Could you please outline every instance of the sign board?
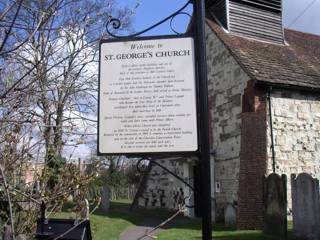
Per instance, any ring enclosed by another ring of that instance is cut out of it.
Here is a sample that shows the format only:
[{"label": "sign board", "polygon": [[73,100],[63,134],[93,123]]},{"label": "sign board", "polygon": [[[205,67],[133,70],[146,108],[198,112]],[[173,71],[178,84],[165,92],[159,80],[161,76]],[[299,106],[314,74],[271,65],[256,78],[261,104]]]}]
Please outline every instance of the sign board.
[{"label": "sign board", "polygon": [[100,154],[156,153],[193,152],[198,150],[196,99],[195,72],[194,45],[193,38],[185,37],[161,39],[147,39],[143,38],[127,41],[105,41],[100,44],[99,93],[98,150]]}]

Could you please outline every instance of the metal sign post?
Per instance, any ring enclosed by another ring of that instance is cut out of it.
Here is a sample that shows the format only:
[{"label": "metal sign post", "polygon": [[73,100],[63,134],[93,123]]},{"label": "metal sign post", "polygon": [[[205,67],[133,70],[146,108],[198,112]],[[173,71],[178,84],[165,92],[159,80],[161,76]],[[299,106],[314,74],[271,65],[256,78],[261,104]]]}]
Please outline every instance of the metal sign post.
[{"label": "metal sign post", "polygon": [[207,71],[206,55],[205,34],[205,5],[204,0],[195,0],[194,7],[196,41],[196,43],[198,70],[199,97],[200,129],[200,137],[201,141],[200,148],[200,157],[202,185],[201,193],[202,201],[202,240],[212,240],[212,220],[211,191],[211,172],[209,138],[209,128],[208,105],[208,94]]},{"label": "metal sign post", "polygon": [[[98,153],[102,155],[123,155],[139,157],[153,161],[154,157],[184,156],[194,155],[199,156],[201,169],[201,184],[199,193],[201,197],[202,233],[202,240],[212,240],[211,175],[209,137],[208,96],[205,35],[205,5],[204,0],[189,0],[178,10],[166,18],[146,29],[131,35],[123,36],[114,34],[114,30],[121,28],[121,20],[110,17],[106,27],[108,33],[113,39],[102,40],[100,46],[99,80]],[[192,17],[192,28],[190,33],[180,34],[172,28],[173,19],[180,14]],[[170,20],[170,27],[176,35],[135,38]],[[184,11],[189,4],[193,4],[193,17]]]}]

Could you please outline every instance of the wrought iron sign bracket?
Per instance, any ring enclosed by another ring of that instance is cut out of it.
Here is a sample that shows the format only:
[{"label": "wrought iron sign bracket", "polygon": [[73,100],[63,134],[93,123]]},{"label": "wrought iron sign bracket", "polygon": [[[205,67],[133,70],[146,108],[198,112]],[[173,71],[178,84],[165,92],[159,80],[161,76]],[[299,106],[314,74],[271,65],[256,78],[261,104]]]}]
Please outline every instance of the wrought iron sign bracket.
[{"label": "wrought iron sign bracket", "polygon": [[189,4],[193,3],[193,0],[189,0],[179,9],[167,17],[160,21],[145,29],[135,33],[128,35],[118,35],[113,33],[112,30],[119,30],[121,27],[121,20],[110,16],[108,22],[107,20],[106,29],[107,33],[112,37],[118,39],[127,39],[134,38],[140,36],[161,25],[169,21],[170,21],[170,27],[173,33],[177,35],[182,35],[184,34],[180,33],[174,29],[173,24],[174,19],[179,15],[185,15],[191,18],[193,17],[188,13],[184,11],[188,6]]}]

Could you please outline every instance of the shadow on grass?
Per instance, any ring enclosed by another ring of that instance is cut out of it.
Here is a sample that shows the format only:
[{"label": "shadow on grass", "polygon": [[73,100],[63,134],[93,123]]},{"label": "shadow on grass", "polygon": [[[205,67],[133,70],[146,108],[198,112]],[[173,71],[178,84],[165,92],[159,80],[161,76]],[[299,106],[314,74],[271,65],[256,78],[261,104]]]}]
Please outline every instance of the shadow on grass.
[{"label": "shadow on grass", "polygon": [[[94,213],[94,215],[107,217],[111,219],[122,219],[128,221],[134,225],[147,226],[151,227],[159,224],[174,213],[167,210],[159,209],[146,210],[148,209],[137,209],[133,211],[130,211],[131,202],[121,202],[119,201],[111,203],[109,212],[106,213],[99,209]],[[214,227],[213,235],[213,239],[218,240],[278,240],[278,238],[263,236],[261,231],[236,231],[232,229],[226,227],[222,225],[216,224]],[[179,216],[172,222],[164,227],[167,231],[163,232],[165,236],[168,231],[168,237],[170,233],[175,232],[184,236],[183,234],[189,234],[190,231],[193,231],[192,239],[197,240],[201,240],[201,220],[197,220],[186,218],[182,216]],[[289,224],[289,228],[288,240],[296,240],[292,236],[291,230],[292,228],[292,224]],[[165,239],[171,239],[169,238],[164,238]]]},{"label": "shadow on grass", "polygon": [[[112,202],[108,213],[103,212],[100,208],[93,214],[100,216],[105,216],[111,219],[122,219],[132,223],[132,224],[141,226],[152,227],[157,225],[161,223],[174,214],[175,212],[167,210],[161,209],[144,209],[140,208],[130,211],[131,203],[127,202]],[[183,225],[188,223],[191,220],[182,216],[177,216],[174,220],[164,227],[164,229],[167,229],[177,225]]]},{"label": "shadow on grass", "polygon": [[[213,228],[213,239],[216,240],[283,240],[285,239],[271,236],[267,236],[263,235],[261,231],[257,230],[246,230],[238,231],[234,229],[229,228],[222,225],[216,224]],[[191,230],[197,230],[200,232],[191,238],[194,240],[198,240],[196,239],[202,240],[201,233],[201,224],[200,220],[196,221],[194,220],[190,220],[189,224],[175,226],[175,228],[171,231],[183,232]],[[299,240],[295,238],[294,238],[292,234],[292,228],[288,229],[288,236],[287,240]]]}]

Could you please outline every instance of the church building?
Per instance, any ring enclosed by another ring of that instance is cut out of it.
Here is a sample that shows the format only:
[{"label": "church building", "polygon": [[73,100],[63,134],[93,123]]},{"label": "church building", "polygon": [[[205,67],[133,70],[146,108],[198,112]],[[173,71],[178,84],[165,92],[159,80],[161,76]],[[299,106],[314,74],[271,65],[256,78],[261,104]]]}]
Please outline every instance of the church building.
[{"label": "church building", "polygon": [[[238,229],[259,229],[262,225],[263,206],[262,177],[273,172],[286,175],[290,180],[290,175],[305,172],[320,179],[320,36],[282,28],[282,0],[209,0],[207,4],[207,16],[206,33],[209,99],[211,156],[211,174],[213,213],[216,221],[223,220],[225,210],[229,205],[235,209]],[[138,196],[139,207],[158,207],[176,209],[181,200],[193,193],[188,187],[157,166],[153,166],[145,180],[144,188]],[[200,183],[197,159],[182,158],[178,160],[159,160],[159,162],[197,188]],[[291,188],[288,180],[288,214],[290,217],[291,205]],[[196,191],[189,200],[188,205],[192,205],[200,201]],[[196,207],[188,211],[188,216],[199,216],[200,210]]]}]

